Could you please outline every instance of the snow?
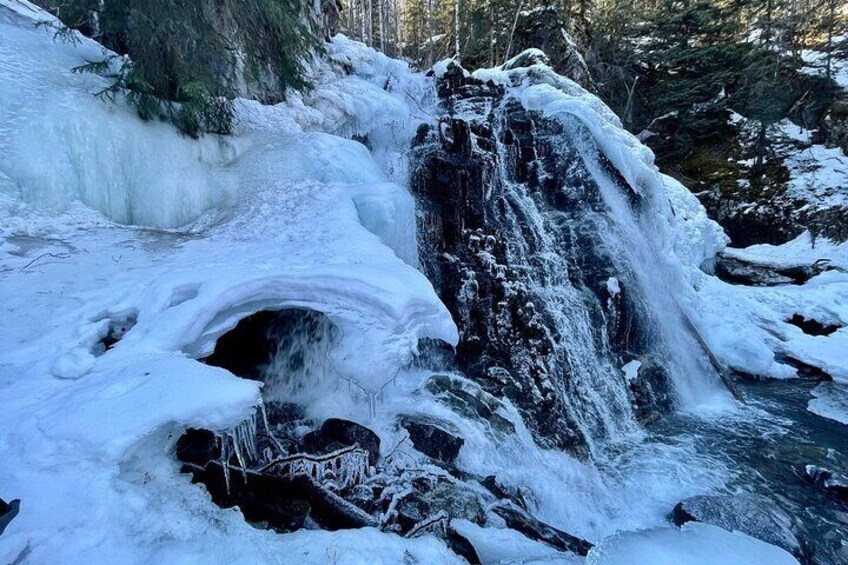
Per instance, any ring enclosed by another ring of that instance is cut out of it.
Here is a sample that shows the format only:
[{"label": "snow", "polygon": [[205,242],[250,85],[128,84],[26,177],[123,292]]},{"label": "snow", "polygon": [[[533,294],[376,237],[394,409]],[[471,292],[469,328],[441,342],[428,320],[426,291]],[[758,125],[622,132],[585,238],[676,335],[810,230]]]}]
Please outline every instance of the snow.
[{"label": "snow", "polygon": [[516,531],[505,529],[483,528],[465,520],[454,520],[451,524],[456,531],[467,538],[474,546],[483,565],[487,565],[519,563],[524,564],[542,563],[554,565],[565,565],[580,564],[585,563],[585,559],[574,554],[560,552],[546,544],[528,539]]},{"label": "snow", "polygon": [[638,372],[641,367],[642,363],[637,360],[632,360],[621,367],[621,369],[627,379],[632,382],[638,378]]},{"label": "snow", "polygon": [[680,529],[668,527],[625,533],[609,538],[591,550],[586,560],[587,565],[639,565],[647,563],[654,565],[677,565],[683,563],[690,565],[758,565],[766,563],[774,565],[799,563],[794,557],[782,549],[750,537],[739,532],[729,532],[712,525],[697,523],[686,523]]},{"label": "snow", "polygon": [[[848,330],[842,326],[848,326],[848,274],[842,270],[829,270],[814,277],[802,285],[785,285],[770,287],[750,287],[728,284],[712,277],[703,277],[699,284],[699,293],[703,299],[699,320],[704,334],[714,352],[727,367],[749,374],[774,378],[795,378],[798,374],[794,368],[778,361],[775,356],[788,356],[823,370],[836,380],[844,382],[848,379]],[[836,244],[824,239],[813,240],[808,232],[781,246],[759,245],[743,249],[725,249],[726,255],[759,264],[780,267],[810,266],[824,258],[832,266],[844,269],[848,261],[846,243]],[[838,330],[827,336],[808,335],[788,322],[796,313],[806,319],[838,326]]]},{"label": "snow", "polygon": [[786,158],[784,162],[790,173],[790,180],[788,184],[788,191],[790,195],[810,203],[811,206],[822,209],[837,206],[843,207],[848,206],[848,187],[846,187],[846,178],[848,178],[848,156],[844,155],[840,147],[828,148],[822,145],[812,145],[804,149],[793,153]]},{"label": "snow", "polygon": [[[801,51],[801,57],[805,65],[804,72],[814,76],[825,76],[826,72],[826,60],[827,56],[825,52],[811,49],[806,49]],[[832,67],[832,77],[839,87],[843,89],[848,89],[848,60],[834,56],[831,61]],[[846,40],[846,35],[835,35],[833,39],[835,45]]]},{"label": "snow", "polygon": [[[233,562],[278,561],[283,554],[303,562],[398,563],[408,556],[421,562],[450,563],[458,560],[436,539],[408,540],[370,530],[332,534],[306,531],[283,537],[247,526],[237,511],[221,511],[179,471],[169,451],[186,426],[226,430],[248,417],[258,401],[261,386],[195,360],[210,353],[217,338],[244,317],[261,309],[308,308],[325,313],[344,336],[331,358],[341,378],[333,386],[343,389],[360,412],[368,412],[368,398],[416,354],[418,339],[429,337],[456,344],[456,327],[427,279],[417,270],[414,203],[405,188],[391,181],[398,160],[390,141],[410,134],[408,96],[418,96],[424,84],[411,77],[387,106],[386,76],[405,73],[405,66],[342,39],[331,48],[331,57],[344,58],[361,73],[341,78],[329,63],[316,69],[316,90],[267,111],[243,100],[237,104],[238,132],[232,139],[209,136],[197,141],[179,136],[169,124],[141,122],[125,105],[100,102],[90,94],[105,82],[97,76],[71,74],[70,68],[102,55],[99,46],[85,39],[79,44],[54,42],[51,32],[31,25],[45,14],[19,0],[1,0],[0,13],[0,261],[4,330],[0,336],[0,392],[3,398],[0,474],[4,477],[2,497],[22,498],[22,510],[0,541],[0,562],[12,562],[24,551],[36,562],[92,560],[124,563],[159,562]],[[98,345],[112,323],[136,322],[110,350]],[[334,134],[367,135],[377,151]]]},{"label": "snow", "polygon": [[848,386],[843,383],[823,383],[815,388],[812,392],[813,399],[808,402],[808,410],[820,416],[833,420],[842,424],[848,425]]}]

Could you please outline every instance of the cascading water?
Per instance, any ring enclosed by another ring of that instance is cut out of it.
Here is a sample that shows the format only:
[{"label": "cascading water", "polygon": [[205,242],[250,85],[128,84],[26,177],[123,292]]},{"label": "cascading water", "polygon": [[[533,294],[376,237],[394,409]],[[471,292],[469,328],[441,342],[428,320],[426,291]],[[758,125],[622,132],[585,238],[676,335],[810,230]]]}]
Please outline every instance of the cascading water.
[{"label": "cascading water", "polygon": [[[508,397],[518,406],[541,445],[565,448],[582,455],[595,451],[598,443],[622,439],[671,408],[675,400],[685,403],[717,390],[715,374],[673,297],[683,276],[662,260],[662,227],[649,225],[653,208],[664,203],[660,194],[641,194],[641,187],[632,187],[595,144],[587,126],[573,115],[553,119],[527,109],[508,89],[468,77],[455,66],[438,81],[444,116],[438,128],[419,132],[413,160],[412,188],[421,203],[422,264],[460,327],[461,339],[457,352],[458,367],[494,394]],[[621,367],[635,360],[637,369],[625,373]]]},{"label": "cascading water", "polygon": [[572,248],[563,242],[573,238],[567,219],[560,212],[545,205],[544,201],[525,183],[518,182],[513,172],[522,156],[520,151],[512,150],[502,142],[510,134],[506,106],[503,102],[495,109],[493,123],[498,178],[495,182],[501,183],[508,206],[504,207],[505,219],[511,233],[519,235],[508,240],[506,259],[509,265],[515,265],[526,271],[528,286],[541,298],[552,318],[555,330],[554,349],[557,362],[571,378],[568,382],[558,378],[554,381],[566,403],[574,421],[591,450],[596,440],[627,434],[635,429],[635,420],[626,388],[621,385],[622,373],[605,354],[610,348],[606,332],[592,331],[593,323],[580,288],[571,281],[582,278],[574,255],[564,251]]},{"label": "cascading water", "polygon": [[642,310],[650,314],[652,331],[674,384],[674,391],[682,405],[689,405],[717,392],[718,377],[703,348],[675,297],[682,293],[682,275],[662,258],[661,228],[650,225],[651,211],[658,206],[667,205],[665,201],[658,201],[657,194],[641,193],[637,207],[624,200],[623,193],[628,190],[608,174],[602,163],[602,153],[587,130],[576,118],[571,118],[565,127],[575,141],[584,163],[591,173],[610,212],[609,217],[614,220],[614,229],[609,241],[615,257],[624,258],[621,266],[628,265],[633,280],[639,287]]}]

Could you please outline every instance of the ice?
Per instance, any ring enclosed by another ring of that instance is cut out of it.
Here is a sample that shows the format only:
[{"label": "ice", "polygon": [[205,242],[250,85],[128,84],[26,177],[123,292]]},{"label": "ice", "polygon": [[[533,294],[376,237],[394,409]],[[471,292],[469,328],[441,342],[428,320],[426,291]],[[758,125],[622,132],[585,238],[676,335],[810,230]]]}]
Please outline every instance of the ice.
[{"label": "ice", "polygon": [[842,383],[823,383],[816,387],[812,392],[813,399],[809,401],[807,409],[820,416],[833,420],[842,424],[848,425],[848,386]]},{"label": "ice", "polygon": [[[427,279],[418,271],[414,201],[405,188],[408,143],[419,123],[433,119],[433,80],[358,43],[339,36],[310,68],[316,88],[270,108],[247,100],[236,101],[236,135],[187,140],[165,124],[140,122],[126,105],[101,103],[90,94],[105,83],[96,76],[71,74],[69,68],[103,55],[96,43],[63,44],[31,23],[48,15],[22,0],[0,0],[0,283],[4,330],[0,335],[0,453],[1,496],[22,499],[21,513],[0,539],[0,562],[13,562],[24,552],[32,562],[191,563],[245,563],[291,561],[302,563],[454,563],[460,560],[432,536],[404,539],[372,529],[335,532],[303,531],[283,536],[248,526],[237,509],[220,509],[180,471],[172,455],[174,443],[188,426],[233,433],[242,467],[252,458],[250,438],[263,387],[197,360],[211,353],[218,338],[247,316],[260,310],[305,309],[325,314],[339,344],[324,354],[332,371],[312,382],[306,413],[313,418],[344,417],[374,429],[386,451],[404,440],[395,418],[417,412],[450,421],[466,440],[456,466],[477,477],[495,473],[506,485],[522,488],[535,515],[552,525],[597,542],[619,531],[663,525],[669,508],[681,498],[722,487],[733,474],[688,443],[649,443],[636,431],[618,451],[584,463],[560,451],[539,448],[509,401],[498,413],[517,429],[506,437],[445,407],[422,390],[427,371],[408,368],[423,337],[456,344],[456,327]],[[657,172],[651,153],[621,128],[617,119],[597,98],[543,66],[508,73],[498,68],[477,73],[513,87],[523,103],[556,119],[579,120],[647,206],[645,216],[620,218],[628,230],[644,230],[645,253],[701,329],[721,329],[715,347],[728,363],[772,362],[763,371],[789,370],[774,361],[774,326],[787,335],[786,344],[815,357],[814,342],[780,319],[799,304],[803,314],[844,323],[843,307],[821,288],[841,280],[832,272],[802,288],[741,295],[699,270],[727,241],[687,189]],[[488,562],[516,559],[571,563],[580,561],[506,530],[458,523]],[[420,465],[428,464],[421,455],[401,445],[395,457]],[[741,337],[733,314],[752,322],[753,330]],[[347,466],[353,481],[364,468],[355,455]],[[823,341],[820,355],[844,336],[840,331]],[[608,280],[609,293],[623,291],[619,279]],[[536,73],[543,83],[528,87],[526,73]],[[754,354],[729,352],[732,340]],[[668,536],[689,540],[691,528]],[[110,326],[135,324],[110,336]]]},{"label": "ice", "polygon": [[647,563],[654,565],[678,565],[682,563],[689,565],[759,565],[767,563],[773,565],[798,563],[794,557],[782,549],[737,532],[729,532],[712,525],[697,523],[687,523],[678,529],[669,527],[625,533],[609,538],[591,550],[586,560],[587,565],[639,565]]},{"label": "ice", "polygon": [[624,374],[629,381],[634,381],[638,377],[638,373],[642,363],[637,360],[632,360],[623,366],[621,369]]}]

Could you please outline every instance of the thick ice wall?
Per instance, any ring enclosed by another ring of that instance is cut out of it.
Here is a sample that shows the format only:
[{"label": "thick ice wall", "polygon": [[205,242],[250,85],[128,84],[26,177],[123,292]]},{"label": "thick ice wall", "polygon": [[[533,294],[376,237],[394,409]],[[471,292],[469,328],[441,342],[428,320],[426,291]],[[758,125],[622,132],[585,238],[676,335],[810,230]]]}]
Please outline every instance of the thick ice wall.
[{"label": "thick ice wall", "polygon": [[232,160],[237,152],[233,143],[220,137],[208,136],[199,141],[180,136],[174,128],[163,123],[139,121],[125,103],[104,103],[92,95],[109,85],[109,80],[88,73],[74,74],[71,69],[91,61],[102,60],[107,53],[97,44],[78,35],[78,43],[67,43],[55,38],[53,27],[34,28],[35,22],[50,19],[43,11],[27,16],[0,7],[0,171],[13,181],[21,198],[37,206],[62,211],[75,200],[81,201],[120,223],[167,227],[179,226],[195,219],[204,211],[221,203],[235,185],[225,172],[212,173]]}]

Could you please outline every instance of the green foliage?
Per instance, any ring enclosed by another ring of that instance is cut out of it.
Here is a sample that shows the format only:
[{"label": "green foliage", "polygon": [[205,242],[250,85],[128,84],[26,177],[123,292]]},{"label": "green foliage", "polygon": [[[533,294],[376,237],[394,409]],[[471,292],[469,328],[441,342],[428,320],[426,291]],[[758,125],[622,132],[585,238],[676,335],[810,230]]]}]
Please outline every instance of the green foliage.
[{"label": "green foliage", "polygon": [[308,85],[304,77],[303,60],[318,46],[303,18],[300,2],[293,0],[39,0],[41,5],[52,12],[69,26],[95,38],[108,49],[128,58],[119,63],[113,55],[78,67],[76,72],[91,72],[112,77],[115,82],[98,95],[112,99],[123,93],[143,119],[169,119],[185,134],[196,137],[203,132],[230,133],[233,117],[231,100],[236,94],[235,68],[244,63],[256,84],[266,84],[271,76],[272,87],[282,96],[289,89],[305,89]]}]

